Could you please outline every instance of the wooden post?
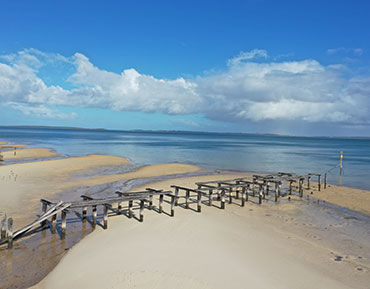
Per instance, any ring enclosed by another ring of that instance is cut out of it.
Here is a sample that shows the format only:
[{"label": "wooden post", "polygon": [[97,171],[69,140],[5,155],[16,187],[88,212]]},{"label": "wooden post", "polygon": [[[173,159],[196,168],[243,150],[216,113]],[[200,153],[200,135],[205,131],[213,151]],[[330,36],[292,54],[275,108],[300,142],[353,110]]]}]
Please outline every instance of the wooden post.
[{"label": "wooden post", "polygon": [[87,206],[83,207],[82,215],[82,219],[85,220],[86,220],[87,216],[87,207],[85,207]]},{"label": "wooden post", "polygon": [[212,199],[213,191],[211,188],[209,191],[209,206],[212,206]]},{"label": "wooden post", "polygon": [[62,210],[62,217],[61,232],[61,239],[65,239],[66,231],[66,218],[67,212],[66,210]]},{"label": "wooden post", "polygon": [[299,197],[303,197],[303,179],[300,179],[299,182]]},{"label": "wooden post", "polygon": [[133,214],[132,208],[133,206],[133,202],[131,199],[128,204],[129,204],[129,208],[128,217],[131,218],[132,218]]},{"label": "wooden post", "polygon": [[104,215],[103,219],[104,223],[104,229],[107,229],[108,227],[108,205],[104,205]]},{"label": "wooden post", "polygon": [[265,193],[268,197],[269,193],[269,183],[270,182],[266,181],[266,191]]},{"label": "wooden post", "polygon": [[92,205],[92,211],[93,223],[92,225],[94,229],[96,227],[97,213],[97,207],[95,204],[93,207]]},{"label": "wooden post", "polygon": [[277,187],[275,182],[275,202],[279,201],[278,200],[278,185]]},{"label": "wooden post", "polygon": [[247,203],[249,195],[248,193],[250,188],[250,187],[249,183],[245,189],[246,196],[245,194],[245,198],[246,197],[245,199]]},{"label": "wooden post", "polygon": [[[42,214],[45,214],[47,210],[47,204],[46,202],[42,202]],[[45,219],[43,222],[42,220],[41,226],[44,227],[46,226],[46,222],[47,222]]]},{"label": "wooden post", "polygon": [[186,190],[185,206],[186,209],[190,208],[189,207],[189,194],[190,194],[189,190]]},{"label": "wooden post", "polygon": [[319,174],[318,177],[318,191],[321,191],[321,174]]},{"label": "wooden post", "polygon": [[118,202],[117,213],[118,215],[122,214],[122,207],[121,202]]},{"label": "wooden post", "polygon": [[6,239],[7,229],[7,219],[5,213],[1,222],[1,226],[0,241],[2,241]]},{"label": "wooden post", "polygon": [[51,230],[52,234],[55,234],[56,232],[56,228],[57,214],[54,214],[52,217],[52,226]]},{"label": "wooden post", "polygon": [[245,205],[246,195],[246,191],[245,187],[242,187],[242,199],[241,206],[244,207]]},{"label": "wooden post", "polygon": [[327,173],[325,173],[324,180],[324,189],[326,189],[327,183]]},{"label": "wooden post", "polygon": [[262,192],[260,192],[258,198],[259,196],[259,204],[262,204]]},{"label": "wooden post", "polygon": [[232,188],[229,188],[229,204],[233,203],[232,202]]},{"label": "wooden post", "polygon": [[[87,206],[83,207],[82,214],[82,219],[85,220],[86,220],[87,216],[87,207],[85,207]],[[85,201],[88,199],[84,196],[80,196],[84,199],[82,200]]]},{"label": "wooden post", "polygon": [[310,180],[311,176],[309,176],[307,177],[307,181],[308,187],[306,188],[310,189]]},{"label": "wooden post", "polygon": [[[236,187],[236,199],[239,199],[239,187]],[[236,184],[238,185],[241,183],[238,181],[236,181]]]},{"label": "wooden post", "polygon": [[175,206],[178,206],[178,196],[179,190],[176,186],[175,191]]},{"label": "wooden post", "polygon": [[159,213],[162,213],[163,211],[162,202],[163,204],[163,195],[162,193],[159,197]]},{"label": "wooden post", "polygon": [[223,188],[221,191],[221,209],[225,209],[225,191]]},{"label": "wooden post", "polygon": [[[153,204],[153,195],[150,195],[149,198],[149,210],[152,210]],[[161,200],[158,201],[160,202],[159,206],[160,214],[161,212]],[[161,196],[163,196],[162,194]]]},{"label": "wooden post", "polygon": [[172,195],[171,196],[171,217],[174,217],[174,213],[175,199],[176,197]]},{"label": "wooden post", "polygon": [[200,192],[198,192],[197,201],[197,211],[200,212],[201,212],[201,201],[202,193]]},{"label": "wooden post", "polygon": [[13,247],[13,220],[14,219],[10,218],[8,220],[8,249],[12,249]]},{"label": "wooden post", "polygon": [[143,222],[144,218],[143,214],[144,206],[144,200],[141,200],[140,203],[140,222]]},{"label": "wooden post", "polygon": [[289,195],[293,194],[292,193],[292,182],[294,182],[290,180],[289,183],[290,183],[289,186]]}]

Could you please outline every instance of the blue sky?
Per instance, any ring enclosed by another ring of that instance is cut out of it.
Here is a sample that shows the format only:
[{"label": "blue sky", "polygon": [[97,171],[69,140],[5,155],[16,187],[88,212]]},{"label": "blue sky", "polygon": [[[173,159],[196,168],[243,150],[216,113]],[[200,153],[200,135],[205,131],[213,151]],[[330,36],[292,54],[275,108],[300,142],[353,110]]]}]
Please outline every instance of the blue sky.
[{"label": "blue sky", "polygon": [[303,135],[370,135],[370,90],[369,17],[370,5],[368,1],[182,1],[0,1],[0,98],[3,112],[0,118],[0,125],[48,125],[110,128],[115,129],[163,129],[275,133]]}]

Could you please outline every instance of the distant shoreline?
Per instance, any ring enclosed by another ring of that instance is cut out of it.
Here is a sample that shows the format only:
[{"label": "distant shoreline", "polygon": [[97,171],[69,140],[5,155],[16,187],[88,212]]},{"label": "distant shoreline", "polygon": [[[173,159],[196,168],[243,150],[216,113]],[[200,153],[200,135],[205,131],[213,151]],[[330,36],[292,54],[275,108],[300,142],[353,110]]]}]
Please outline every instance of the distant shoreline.
[{"label": "distant shoreline", "polygon": [[205,131],[198,131],[176,130],[150,130],[136,129],[124,130],[118,129],[96,128],[70,127],[58,126],[35,126],[21,125],[1,126],[0,124],[0,128],[9,129],[39,129],[62,130],[68,130],[91,131],[97,131],[116,132],[143,133],[182,134],[189,134],[210,135],[214,135],[251,136],[271,136],[282,137],[305,138],[316,138],[339,139],[363,139],[368,140],[370,137],[358,136],[333,136],[311,135],[312,136],[304,135],[292,135],[269,133],[259,133],[237,132],[227,132]]}]

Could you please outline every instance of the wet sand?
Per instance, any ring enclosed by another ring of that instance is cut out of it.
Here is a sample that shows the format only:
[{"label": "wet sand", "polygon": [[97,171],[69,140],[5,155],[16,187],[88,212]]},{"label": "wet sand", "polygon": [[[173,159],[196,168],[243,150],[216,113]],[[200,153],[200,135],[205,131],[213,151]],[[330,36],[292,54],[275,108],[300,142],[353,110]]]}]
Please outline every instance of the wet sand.
[{"label": "wet sand", "polygon": [[315,198],[329,202],[339,206],[353,210],[361,213],[366,215],[370,215],[370,191],[352,188],[331,185],[329,184],[325,190],[322,184],[320,193],[317,189],[317,183],[313,183],[312,189],[305,189],[305,194],[309,195]]},{"label": "wet sand", "polygon": [[[72,248],[51,273],[34,288],[193,288],[367,288],[370,281],[370,267],[369,218],[356,213],[342,212],[340,208],[293,196],[289,201],[283,200],[276,204],[270,200],[259,206],[253,198],[242,208],[235,199],[233,204],[226,204],[226,210],[220,210],[216,200],[213,207],[207,207],[205,199],[201,214],[184,208],[182,202],[175,209],[175,217],[171,218],[168,214],[159,214],[157,206],[153,211],[145,210],[144,223],[121,216],[111,215],[108,230],[98,229]],[[234,178],[244,176],[239,174],[235,175],[199,176],[166,180],[145,185],[159,189],[168,189],[171,184],[194,187],[194,181],[203,181]],[[166,213],[169,209],[168,202],[164,208]]]}]

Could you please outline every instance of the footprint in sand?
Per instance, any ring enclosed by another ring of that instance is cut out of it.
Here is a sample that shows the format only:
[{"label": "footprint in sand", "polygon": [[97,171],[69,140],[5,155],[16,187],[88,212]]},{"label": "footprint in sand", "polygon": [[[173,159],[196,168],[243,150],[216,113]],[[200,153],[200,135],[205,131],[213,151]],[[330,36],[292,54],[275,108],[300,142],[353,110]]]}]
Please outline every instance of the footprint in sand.
[{"label": "footprint in sand", "polygon": [[337,254],[334,258],[334,262],[335,261],[339,262],[342,261],[343,257],[338,255]]}]

